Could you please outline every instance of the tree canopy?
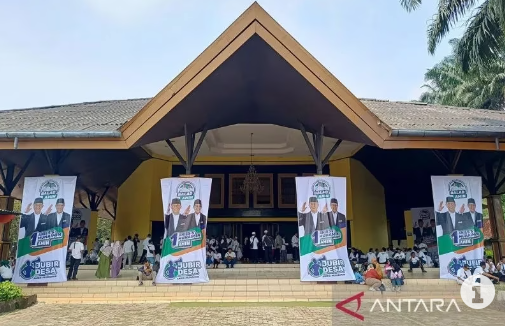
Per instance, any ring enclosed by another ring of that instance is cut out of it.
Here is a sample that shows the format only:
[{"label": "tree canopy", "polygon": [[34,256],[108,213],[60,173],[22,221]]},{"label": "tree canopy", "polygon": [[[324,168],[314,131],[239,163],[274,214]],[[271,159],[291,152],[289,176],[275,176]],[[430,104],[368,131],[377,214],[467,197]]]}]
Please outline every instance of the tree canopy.
[{"label": "tree canopy", "polygon": [[426,72],[425,77],[426,84],[422,86],[428,90],[420,96],[420,100],[424,102],[446,105],[478,108],[487,109],[500,110],[504,110],[505,70],[505,62],[501,60],[493,60],[481,65],[472,67],[469,71],[465,72],[460,62],[457,58],[457,50],[459,46],[459,40],[454,39],[450,42],[453,47],[453,53],[445,58],[440,62]]},{"label": "tree canopy", "polygon": [[[437,47],[455,25],[461,22],[469,14],[471,15],[469,19],[465,21],[466,25],[466,29],[454,52],[454,58],[460,62],[461,68],[464,72],[470,71],[471,67],[489,63],[498,59],[503,59],[502,50],[505,43],[504,31],[505,31],[505,0],[438,0],[438,9],[433,18],[428,28],[428,51],[432,54],[435,52]],[[401,5],[408,11],[415,10],[421,5],[423,0],[400,0]]]}]

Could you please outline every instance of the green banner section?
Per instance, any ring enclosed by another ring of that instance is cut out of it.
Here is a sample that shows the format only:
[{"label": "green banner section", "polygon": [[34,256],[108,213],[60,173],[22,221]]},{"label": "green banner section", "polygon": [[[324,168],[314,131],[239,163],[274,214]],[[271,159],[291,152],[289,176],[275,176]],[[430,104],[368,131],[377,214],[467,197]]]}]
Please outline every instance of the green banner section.
[{"label": "green banner section", "polygon": [[171,237],[164,238],[162,253],[162,258],[168,255],[172,255],[179,252],[195,247],[199,247],[202,245],[203,235],[200,227],[196,227],[187,231],[174,233]]},{"label": "green banner section", "polygon": [[[343,240],[343,233],[341,229],[337,226],[332,227],[321,231],[316,231],[312,234],[306,235],[300,238],[300,254],[301,256],[312,253],[318,250],[323,249],[327,247],[336,245],[340,244]],[[314,242],[321,244],[319,245],[315,245]]]},{"label": "green banner section", "polygon": [[[450,253],[478,244],[484,241],[484,236],[482,232],[479,228],[475,228],[467,230],[459,231],[454,231],[450,234],[446,234],[438,238],[438,245],[439,255]],[[455,241],[457,244],[459,241],[459,245],[455,245]],[[477,237],[473,238],[472,234]]]},{"label": "green banner section", "polygon": [[62,227],[58,227],[42,232],[35,232],[31,235],[24,238],[18,241],[17,258],[30,254],[35,254],[39,251],[62,244],[64,239],[64,233]]}]

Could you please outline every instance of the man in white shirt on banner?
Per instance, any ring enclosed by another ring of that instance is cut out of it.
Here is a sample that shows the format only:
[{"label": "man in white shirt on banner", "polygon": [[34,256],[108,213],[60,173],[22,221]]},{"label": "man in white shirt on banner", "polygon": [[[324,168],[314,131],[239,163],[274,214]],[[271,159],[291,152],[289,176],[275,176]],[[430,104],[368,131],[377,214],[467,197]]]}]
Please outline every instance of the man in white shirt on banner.
[{"label": "man in white shirt on banner", "polygon": [[[470,228],[472,223],[476,228],[483,228],[483,214],[476,211],[476,204],[475,199],[471,198],[469,198],[467,202],[468,206],[469,212],[464,212],[464,208],[463,206],[461,211],[459,212],[463,214],[463,218],[464,218],[466,222],[466,227]],[[471,220],[471,225],[470,223]]]},{"label": "man in white shirt on banner", "polygon": [[67,276],[67,280],[77,280],[76,276],[77,274],[80,263],[81,263],[82,255],[85,249],[83,244],[82,241],[81,243],[82,239],[80,236],[69,246],[69,249],[68,249],[71,254],[70,260],[70,264]]},{"label": "man in white shirt on banner", "polygon": [[194,202],[194,213],[190,213],[188,216],[189,221],[193,221],[198,225],[199,225],[201,230],[205,229],[207,224],[207,217],[203,214],[201,212],[202,207],[202,203],[200,199],[196,199]]},{"label": "man in white shirt on banner", "polygon": [[71,217],[69,213],[64,212],[65,203],[64,198],[59,198],[56,202],[56,212],[48,214],[48,220],[52,220],[55,221],[56,225],[62,228],[70,227],[71,221]]},{"label": "man in white shirt on banner", "polygon": [[303,204],[300,211],[298,213],[298,218],[299,226],[304,226],[304,235],[312,235],[313,232],[317,230],[324,230],[332,226],[331,225],[330,220],[327,213],[327,207],[326,205],[320,213],[319,209],[319,205],[317,197],[309,197],[309,211],[305,212],[307,208],[307,204],[305,201]]},{"label": "man in white shirt on banner", "polygon": [[[24,214],[21,215],[19,230],[19,240],[26,237],[30,237],[35,231],[42,231],[46,229],[38,226],[41,220],[45,220],[45,216],[42,212],[43,204],[43,198],[35,198],[32,206],[31,202],[26,208]],[[30,212],[33,207],[33,211],[31,214]],[[45,227],[45,221],[44,224]]]},{"label": "man in white shirt on banner", "polygon": [[330,225],[334,226],[338,226],[341,229],[346,227],[347,225],[346,216],[338,211],[338,200],[335,198],[331,198],[330,203],[330,212],[328,213],[329,217]]},{"label": "man in white shirt on banner", "polygon": [[292,246],[293,250],[292,254],[293,256],[293,262],[298,262],[299,260],[299,242],[298,233],[295,233],[292,238],[291,241]]},{"label": "man in white shirt on banner", "polygon": [[454,197],[448,196],[446,199],[446,203],[447,211],[442,213],[444,206],[443,200],[439,205],[438,210],[436,213],[435,212],[437,225],[441,227],[442,231],[442,235],[437,233],[438,236],[447,234],[451,234],[455,230],[464,230],[466,225],[463,220],[463,215],[457,212],[456,211],[456,205]]},{"label": "man in white shirt on banner", "polygon": [[123,269],[126,269],[127,263],[128,265],[128,269],[132,269],[132,262],[134,251],[134,244],[132,240],[131,236],[128,236],[126,241],[124,242],[123,247],[124,251],[123,262]]}]

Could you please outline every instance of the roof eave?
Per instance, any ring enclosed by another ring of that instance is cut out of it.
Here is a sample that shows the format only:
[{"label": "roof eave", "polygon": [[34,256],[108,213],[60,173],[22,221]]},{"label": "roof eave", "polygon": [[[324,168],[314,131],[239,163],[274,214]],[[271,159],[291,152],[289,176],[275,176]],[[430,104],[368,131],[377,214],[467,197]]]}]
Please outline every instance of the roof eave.
[{"label": "roof eave", "polygon": [[121,131],[82,131],[60,132],[33,131],[35,132],[0,132],[0,139],[30,139],[37,138],[41,139],[68,138],[121,138],[122,136]]},{"label": "roof eave", "polygon": [[390,135],[393,137],[428,137],[461,138],[499,138],[497,139],[505,138],[505,132],[478,131],[466,130],[432,130],[410,129],[392,129]]}]

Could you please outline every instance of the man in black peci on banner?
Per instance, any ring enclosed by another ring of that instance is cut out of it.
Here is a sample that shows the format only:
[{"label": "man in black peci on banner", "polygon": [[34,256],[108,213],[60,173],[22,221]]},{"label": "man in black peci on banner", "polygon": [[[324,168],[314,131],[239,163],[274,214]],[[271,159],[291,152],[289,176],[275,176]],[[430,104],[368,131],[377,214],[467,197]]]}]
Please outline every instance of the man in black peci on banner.
[{"label": "man in black peci on banner", "polygon": [[29,214],[32,208],[32,204],[30,203],[25,210],[25,213],[21,215],[20,225],[20,229],[24,228],[25,232],[24,237],[30,237],[35,231],[42,232],[50,229],[56,226],[56,222],[52,219],[48,219],[47,215],[42,213],[43,203],[43,199],[39,197],[34,199],[33,206],[33,213]]},{"label": "man in black peci on banner", "polygon": [[199,225],[201,230],[205,229],[206,228],[207,220],[206,216],[201,212],[202,207],[202,203],[200,199],[196,199],[194,202],[194,213],[188,214],[188,218],[192,219]]},{"label": "man in black peci on banner", "polygon": [[329,213],[328,211],[328,218],[331,226],[337,226],[341,229],[347,227],[347,225],[346,216],[338,211],[338,201],[335,197],[330,200],[330,207],[331,209]]},{"label": "man in black peci on banner", "polygon": [[[463,216],[465,220],[465,226],[467,226],[467,228],[472,228],[470,227],[474,226],[478,228],[483,228],[483,217],[482,213],[478,213],[476,210],[476,204],[475,199],[471,198],[469,198],[467,202],[468,204],[469,212],[465,212],[464,211]],[[462,210],[464,210],[464,206],[462,206]]]},{"label": "man in black peci on banner", "polygon": [[56,212],[48,214],[48,220],[52,220],[55,224],[55,225],[60,227],[63,228],[69,227],[71,222],[71,217],[69,213],[64,212],[65,202],[63,198],[59,198],[56,202]]},{"label": "man in black peci on banner", "polygon": [[326,206],[322,213],[318,211],[319,207],[319,203],[316,197],[309,197],[309,203],[310,211],[305,214],[306,206],[306,201],[302,206],[301,210],[298,214],[299,226],[304,226],[304,234],[308,235],[312,234],[315,230],[323,230],[328,228],[331,226],[328,215],[326,211]]},{"label": "man in black peci on banner", "polygon": [[[176,232],[183,232],[195,227],[196,227],[196,223],[194,213],[192,216],[188,216],[190,209],[189,205],[183,214],[181,214],[181,202],[179,198],[173,198],[167,210],[165,217],[165,238],[170,237]],[[177,224],[175,227],[175,222]]]},{"label": "man in black peci on banner", "polygon": [[446,197],[446,202],[447,212],[441,213],[444,206],[443,201],[439,203],[438,211],[435,213],[437,225],[441,226],[443,235],[450,234],[455,230],[464,230],[469,228],[466,218],[465,219],[462,213],[456,212],[456,204],[454,199],[452,196]]}]

